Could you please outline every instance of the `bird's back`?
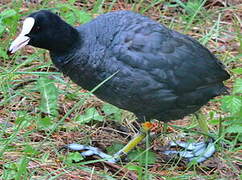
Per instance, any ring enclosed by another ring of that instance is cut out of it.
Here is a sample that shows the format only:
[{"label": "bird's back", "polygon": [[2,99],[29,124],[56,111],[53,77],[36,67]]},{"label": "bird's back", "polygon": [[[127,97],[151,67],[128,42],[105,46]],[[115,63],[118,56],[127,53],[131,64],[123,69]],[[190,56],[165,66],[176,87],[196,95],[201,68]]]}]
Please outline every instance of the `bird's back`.
[{"label": "bird's back", "polygon": [[[112,104],[135,113],[140,118],[146,117],[146,120],[153,118],[163,121],[173,120],[181,118],[197,110],[212,98],[222,93],[226,90],[222,82],[230,77],[224,69],[223,65],[204,47],[195,40],[187,36],[171,30],[146,17],[140,15],[129,11],[118,11],[105,14],[88,23],[77,28],[80,33],[83,40],[75,50],[72,55],[72,59],[62,67],[62,70],[69,75],[72,80],[84,88],[90,90],[106,79],[115,74],[115,75],[94,92],[99,98]],[[70,55],[64,58],[70,59]],[[55,59],[61,57],[53,57]]]}]

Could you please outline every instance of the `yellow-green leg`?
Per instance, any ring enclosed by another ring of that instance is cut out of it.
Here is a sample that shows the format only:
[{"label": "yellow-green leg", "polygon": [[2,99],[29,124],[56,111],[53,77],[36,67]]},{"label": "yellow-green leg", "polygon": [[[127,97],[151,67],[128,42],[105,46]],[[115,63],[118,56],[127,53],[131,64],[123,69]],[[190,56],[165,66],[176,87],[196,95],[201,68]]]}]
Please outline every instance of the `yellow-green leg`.
[{"label": "yellow-green leg", "polygon": [[[200,128],[203,133],[208,134],[209,134],[209,130],[207,121],[206,120],[203,116],[197,114],[196,117],[197,120]],[[205,136],[205,140],[206,139],[209,137]]]},{"label": "yellow-green leg", "polygon": [[142,128],[140,132],[130,141],[129,142],[129,143],[124,146],[121,150],[114,154],[114,159],[115,157],[116,161],[120,160],[123,156],[125,156],[141,142],[146,136],[149,132],[152,127],[153,127],[152,123],[148,122],[146,122],[142,124]]}]

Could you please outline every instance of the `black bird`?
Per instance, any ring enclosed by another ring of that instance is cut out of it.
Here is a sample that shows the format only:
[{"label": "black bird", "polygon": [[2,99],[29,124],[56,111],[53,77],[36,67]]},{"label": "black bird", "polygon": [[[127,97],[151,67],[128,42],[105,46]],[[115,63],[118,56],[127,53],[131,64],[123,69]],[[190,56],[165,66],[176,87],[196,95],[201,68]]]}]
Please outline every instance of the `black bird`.
[{"label": "black bird", "polygon": [[[101,83],[108,80],[94,92],[97,97],[120,108],[133,112],[137,117],[139,122],[149,121],[153,119],[165,122],[182,118],[197,111],[211,99],[226,92],[226,88],[222,82],[230,78],[221,62],[206,48],[191,37],[169,29],[145,16],[129,11],[117,11],[104,14],[89,22],[78,27],[73,27],[61,19],[58,15],[46,10],[42,10],[31,14],[24,20],[22,30],[20,34],[12,43],[7,53],[13,53],[26,45],[30,45],[49,50],[51,58],[55,66],[61,71],[67,75],[76,83],[85,89],[91,90]],[[144,130],[140,133],[127,145],[112,157],[100,152],[96,148],[74,144],[69,144],[67,148],[77,150],[84,149],[88,150],[83,155],[99,154],[102,158],[112,158],[106,160],[113,162],[119,159],[122,155],[127,153],[144,138],[150,127],[150,123],[143,123]],[[212,155],[215,150],[212,142],[208,143],[192,144],[176,143],[180,146],[184,147],[188,150],[179,154],[192,160],[196,157],[197,162],[203,161],[207,158]],[[179,153],[172,151],[167,151],[166,154],[175,153]]]}]

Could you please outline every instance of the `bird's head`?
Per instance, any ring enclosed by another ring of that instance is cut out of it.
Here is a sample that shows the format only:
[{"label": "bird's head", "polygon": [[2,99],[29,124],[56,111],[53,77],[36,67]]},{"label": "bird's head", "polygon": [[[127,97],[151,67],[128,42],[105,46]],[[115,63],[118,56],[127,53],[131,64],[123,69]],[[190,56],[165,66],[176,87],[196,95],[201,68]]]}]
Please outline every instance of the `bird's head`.
[{"label": "bird's head", "polygon": [[31,45],[32,46],[49,50],[60,50],[58,51],[64,50],[73,43],[74,36],[77,34],[75,29],[71,26],[63,21],[59,16],[49,11],[45,10],[40,10],[42,11],[35,12],[29,15],[23,22],[22,30],[15,40],[11,44],[8,50],[8,54],[12,54],[23,47],[27,45]]}]

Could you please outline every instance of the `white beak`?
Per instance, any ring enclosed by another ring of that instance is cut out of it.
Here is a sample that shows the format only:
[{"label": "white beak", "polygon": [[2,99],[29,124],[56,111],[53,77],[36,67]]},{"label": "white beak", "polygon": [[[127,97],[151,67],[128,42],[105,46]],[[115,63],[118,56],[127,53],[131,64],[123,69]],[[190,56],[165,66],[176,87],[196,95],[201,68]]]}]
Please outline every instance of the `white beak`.
[{"label": "white beak", "polygon": [[31,30],[33,28],[35,21],[35,19],[31,17],[29,17],[24,20],[22,30],[18,37],[12,42],[10,47],[8,51],[8,52],[12,54],[16,52],[18,50],[27,45],[30,39],[28,36],[26,36]]}]

